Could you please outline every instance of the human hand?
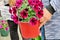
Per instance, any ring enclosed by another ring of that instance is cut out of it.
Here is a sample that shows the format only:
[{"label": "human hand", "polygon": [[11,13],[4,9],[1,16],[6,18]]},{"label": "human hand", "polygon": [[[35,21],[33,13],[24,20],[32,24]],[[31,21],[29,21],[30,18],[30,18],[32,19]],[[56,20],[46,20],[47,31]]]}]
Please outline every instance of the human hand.
[{"label": "human hand", "polygon": [[42,18],[40,20],[41,23],[39,28],[41,28],[45,23],[46,25],[46,22],[50,20],[52,16],[52,15],[45,7],[43,10],[44,14]]}]

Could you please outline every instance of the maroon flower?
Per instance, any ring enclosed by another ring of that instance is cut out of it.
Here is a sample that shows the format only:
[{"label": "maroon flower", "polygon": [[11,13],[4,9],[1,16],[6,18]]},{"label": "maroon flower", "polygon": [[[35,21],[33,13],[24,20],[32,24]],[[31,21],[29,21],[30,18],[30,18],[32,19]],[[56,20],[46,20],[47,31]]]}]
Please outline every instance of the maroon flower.
[{"label": "maroon flower", "polygon": [[28,0],[30,6],[33,7],[35,5],[34,0]]},{"label": "maroon flower", "polygon": [[20,16],[24,19],[28,17],[28,12],[25,10],[24,10],[20,12]]},{"label": "maroon flower", "polygon": [[9,12],[12,14],[16,14],[16,10],[17,12],[16,7],[17,6],[13,6],[15,7],[9,8]]},{"label": "maroon flower", "polygon": [[13,19],[16,24],[18,24],[18,19]]},{"label": "maroon flower", "polygon": [[13,19],[16,19],[18,17],[15,15],[11,15],[12,20]]},{"label": "maroon flower", "polygon": [[16,24],[18,24],[18,17],[15,15],[11,15],[11,17]]},{"label": "maroon flower", "polygon": [[28,1],[30,5],[34,5],[38,2],[40,1],[38,0],[28,0]]},{"label": "maroon flower", "polygon": [[7,26],[5,30],[8,31],[9,29]]},{"label": "maroon flower", "polygon": [[9,11],[12,15],[12,8],[9,8]]},{"label": "maroon flower", "polygon": [[11,13],[16,14],[17,10],[15,5],[13,8],[12,6],[12,10],[13,12]]},{"label": "maroon flower", "polygon": [[16,7],[19,8],[22,4],[23,0],[16,0]]},{"label": "maroon flower", "polygon": [[37,3],[39,7],[43,8],[43,3],[41,1]]},{"label": "maroon flower", "polygon": [[35,12],[42,9],[43,7],[43,2],[42,4],[41,0],[28,0],[29,4]]},{"label": "maroon flower", "polygon": [[32,25],[35,25],[37,23],[37,19],[34,17],[31,18],[29,23]]},{"label": "maroon flower", "polygon": [[16,24],[18,23],[18,16],[16,14],[16,10],[17,12],[16,6],[14,6],[11,8],[10,9],[11,12],[12,10],[11,15],[12,13],[11,17]]},{"label": "maroon flower", "polygon": [[37,11],[36,15],[39,19],[40,18],[43,16],[43,10],[39,10],[40,11]]},{"label": "maroon flower", "polygon": [[33,9],[35,12],[39,10],[41,10],[41,9],[38,5],[37,3],[36,5],[34,5]]},{"label": "maroon flower", "polygon": [[44,7],[43,6],[42,2],[38,2],[38,3],[34,5],[34,9],[36,10],[40,10]]}]

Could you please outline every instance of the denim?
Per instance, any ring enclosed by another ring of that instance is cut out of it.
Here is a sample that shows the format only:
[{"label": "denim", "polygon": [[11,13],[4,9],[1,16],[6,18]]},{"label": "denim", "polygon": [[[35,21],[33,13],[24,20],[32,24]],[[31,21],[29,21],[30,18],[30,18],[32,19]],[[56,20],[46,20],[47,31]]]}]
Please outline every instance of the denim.
[{"label": "denim", "polygon": [[60,39],[60,0],[50,0],[50,3],[49,1],[49,0],[42,0],[42,1],[44,5],[44,7],[48,6],[50,4],[51,4],[51,5],[55,10],[56,11],[53,15],[50,21],[49,21],[44,25],[45,29],[45,35],[46,39],[57,39],[55,40]]},{"label": "denim", "polygon": [[43,25],[41,28],[41,36],[42,40],[45,40],[45,29]]}]

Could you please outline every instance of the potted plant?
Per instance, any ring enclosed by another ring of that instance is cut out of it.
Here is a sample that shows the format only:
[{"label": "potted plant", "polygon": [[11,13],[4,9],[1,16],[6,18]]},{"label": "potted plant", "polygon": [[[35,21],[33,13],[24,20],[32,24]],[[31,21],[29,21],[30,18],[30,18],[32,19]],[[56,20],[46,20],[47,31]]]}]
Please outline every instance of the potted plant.
[{"label": "potted plant", "polygon": [[8,24],[6,20],[3,20],[3,18],[1,14],[1,9],[0,12],[0,30],[1,36],[8,36],[9,29]]},{"label": "potted plant", "polygon": [[7,21],[3,20],[0,20],[0,30],[1,36],[5,37],[8,36],[9,31],[9,27],[8,26]]},{"label": "potted plant", "polygon": [[40,24],[40,19],[43,15],[43,11],[42,8],[43,10],[43,5],[41,1],[39,0],[16,0],[16,5],[13,7],[9,9],[9,12],[13,15],[11,17],[15,23],[19,24],[20,29],[23,37],[26,38],[34,38],[38,36],[40,32],[39,28]]}]

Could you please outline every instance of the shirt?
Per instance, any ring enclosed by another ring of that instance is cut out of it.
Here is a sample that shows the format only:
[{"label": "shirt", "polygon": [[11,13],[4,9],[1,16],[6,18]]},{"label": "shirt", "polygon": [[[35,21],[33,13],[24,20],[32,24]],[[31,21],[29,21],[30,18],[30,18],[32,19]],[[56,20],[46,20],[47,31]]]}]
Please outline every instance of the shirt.
[{"label": "shirt", "polygon": [[8,6],[4,6],[0,8],[1,10],[1,15],[4,21],[5,20],[13,20],[11,18],[11,14],[9,12],[9,7]]},{"label": "shirt", "polygon": [[[4,20],[13,20],[11,18],[11,14],[9,12],[9,6],[5,6],[3,5],[8,4],[8,0],[0,0],[0,15],[3,17],[0,17],[1,18]],[[4,3],[4,1],[5,1],[5,2]],[[0,18],[0,20],[1,20],[1,19]]]},{"label": "shirt", "polygon": [[9,3],[9,0],[4,0],[4,3],[5,5]]},{"label": "shirt", "polygon": [[[55,10],[55,12],[52,17],[50,21],[49,21],[44,25],[45,29],[45,33],[46,39],[60,39],[60,0],[42,0],[42,1],[44,5],[44,7],[48,6],[50,3],[51,5]],[[49,1],[50,1],[50,2],[49,3]]]}]

